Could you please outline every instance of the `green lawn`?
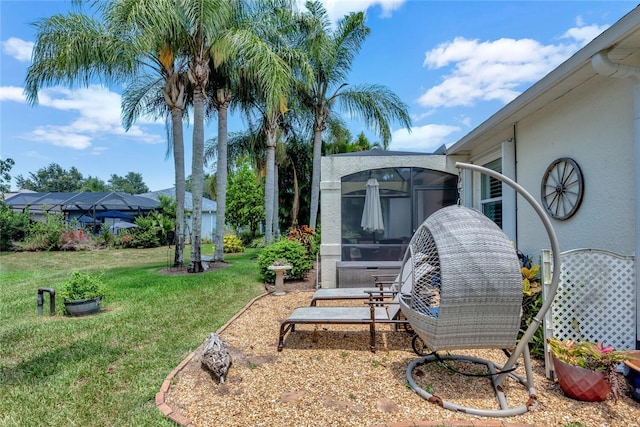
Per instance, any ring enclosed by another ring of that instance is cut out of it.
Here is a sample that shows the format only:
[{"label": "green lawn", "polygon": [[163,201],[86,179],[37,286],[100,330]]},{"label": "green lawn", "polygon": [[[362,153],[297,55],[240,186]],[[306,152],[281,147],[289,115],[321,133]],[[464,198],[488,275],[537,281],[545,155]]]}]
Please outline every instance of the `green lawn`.
[{"label": "green lawn", "polygon": [[[135,249],[70,252],[0,253],[0,426],[172,426],[155,407],[154,398],[164,379],[184,358],[253,298],[263,291],[254,257],[256,252],[224,256],[231,266],[214,272],[171,276],[158,274],[172,259],[172,253],[166,247],[140,250]],[[57,298],[58,315],[49,317],[49,297],[45,294],[44,315],[37,316],[37,288],[42,287],[59,287],[73,269],[98,272],[104,271],[108,291],[102,312],[87,317],[73,318],[59,314],[63,302]]]}]

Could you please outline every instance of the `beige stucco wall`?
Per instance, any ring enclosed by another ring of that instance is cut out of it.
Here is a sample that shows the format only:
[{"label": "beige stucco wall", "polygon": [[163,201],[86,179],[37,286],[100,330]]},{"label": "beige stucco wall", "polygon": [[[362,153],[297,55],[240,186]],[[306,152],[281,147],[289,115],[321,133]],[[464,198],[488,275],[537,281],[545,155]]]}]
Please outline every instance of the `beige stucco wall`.
[{"label": "beige stucco wall", "polygon": [[325,288],[336,288],[336,263],[341,259],[341,180],[343,176],[367,170],[391,167],[418,167],[456,174],[457,170],[454,165],[457,158],[440,155],[415,154],[417,155],[383,156],[329,156],[321,158],[321,193],[320,197],[321,239],[320,253],[322,258],[321,281],[321,286]]},{"label": "beige stucco wall", "polygon": [[[630,80],[610,79],[599,76],[588,82],[515,125],[515,149],[517,181],[540,201],[540,186],[545,170],[552,161],[560,157],[571,157],[578,163],[584,176],[585,188],[582,205],[574,216],[564,221],[552,219],[562,251],[579,248],[600,248],[628,255],[635,253],[635,224],[634,201],[638,191],[634,185],[633,84]],[[537,216],[520,196],[517,201],[517,239],[519,249],[530,255],[540,254],[540,249],[549,247],[547,236]]]}]

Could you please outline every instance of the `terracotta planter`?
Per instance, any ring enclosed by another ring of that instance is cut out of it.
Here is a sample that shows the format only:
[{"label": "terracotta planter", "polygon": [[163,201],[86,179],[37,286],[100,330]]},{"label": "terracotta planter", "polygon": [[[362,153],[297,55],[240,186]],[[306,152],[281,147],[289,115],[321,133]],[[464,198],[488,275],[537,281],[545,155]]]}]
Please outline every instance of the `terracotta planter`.
[{"label": "terracotta planter", "polygon": [[600,371],[595,371],[568,364],[561,361],[552,355],[553,364],[557,378],[562,390],[567,396],[578,400],[594,402],[605,400],[612,390],[605,378],[605,373]]},{"label": "terracotta planter", "polygon": [[65,309],[69,315],[76,316],[81,316],[90,314],[95,313],[99,311],[101,307],[102,297],[101,297],[91,299],[70,301],[64,301]]}]

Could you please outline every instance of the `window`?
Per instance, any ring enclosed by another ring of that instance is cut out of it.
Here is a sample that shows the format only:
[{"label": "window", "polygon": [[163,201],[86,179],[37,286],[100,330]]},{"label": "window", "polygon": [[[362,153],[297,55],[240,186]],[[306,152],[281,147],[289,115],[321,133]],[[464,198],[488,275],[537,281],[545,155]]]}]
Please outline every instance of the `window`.
[{"label": "window", "polygon": [[[341,218],[342,260],[381,261],[391,261],[400,260],[414,231],[429,215],[442,207],[455,204],[457,200],[457,176],[442,172],[422,168],[396,167],[369,170],[342,177],[342,214]],[[373,232],[363,230],[361,223],[365,200],[367,180],[374,177],[378,182],[380,199],[384,227],[383,231]]]},{"label": "window", "polygon": [[[492,177],[483,174],[481,177],[481,198],[480,202],[481,206],[481,210],[484,214],[495,222],[498,226],[502,228],[502,183],[498,180]],[[499,158],[484,165],[485,168],[491,169],[497,172],[502,173],[501,159]]]}]

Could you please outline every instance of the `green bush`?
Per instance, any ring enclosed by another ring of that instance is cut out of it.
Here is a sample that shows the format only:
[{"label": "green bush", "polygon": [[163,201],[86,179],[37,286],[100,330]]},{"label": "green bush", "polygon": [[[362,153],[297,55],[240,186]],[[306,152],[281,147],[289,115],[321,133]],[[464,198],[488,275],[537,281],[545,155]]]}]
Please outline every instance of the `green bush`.
[{"label": "green bush", "polygon": [[265,240],[264,236],[260,236],[262,237],[257,237],[253,239],[247,244],[246,243],[246,247],[252,248],[261,249],[265,247]]},{"label": "green bush", "polygon": [[90,299],[104,296],[103,274],[95,275],[88,273],[81,273],[78,271],[73,271],[69,279],[63,283],[61,292],[60,293],[64,301],[72,301]]},{"label": "green bush", "polygon": [[135,221],[137,227],[130,230],[132,238],[135,243],[131,246],[142,248],[151,248],[160,246],[167,241],[167,232],[175,230],[175,220],[163,214],[156,211],[151,211],[146,217],[137,217]]},{"label": "green bush", "polygon": [[258,261],[259,271],[263,280],[269,283],[275,283],[275,273],[267,268],[276,261],[284,261],[293,267],[287,272],[287,276],[292,279],[298,280],[302,280],[312,267],[312,263],[303,244],[297,241],[284,239],[266,246],[258,256]]},{"label": "green bush", "polygon": [[56,213],[45,213],[39,221],[35,222],[31,222],[24,240],[15,246],[23,250],[35,251],[44,250],[58,250],[61,245],[61,238],[63,233],[69,229],[69,225],[66,222],[61,211]]},{"label": "green bush", "polygon": [[28,231],[30,222],[28,213],[23,213],[13,212],[10,208],[4,201],[0,201],[0,251],[7,251],[13,249],[13,244],[24,239]]},{"label": "green bush", "polygon": [[101,247],[106,248],[111,247],[117,245],[117,239],[115,235],[110,231],[108,226],[101,226],[99,233],[95,237],[97,245]]},{"label": "green bush", "polygon": [[140,230],[136,229],[136,230],[132,235],[132,240],[131,247],[142,248],[153,248],[161,246],[161,234],[157,233],[157,229],[150,228]]},{"label": "green bush", "polygon": [[243,247],[242,242],[237,236],[233,235],[225,235],[223,239],[223,249],[224,253],[240,253],[244,252],[245,248]]}]

